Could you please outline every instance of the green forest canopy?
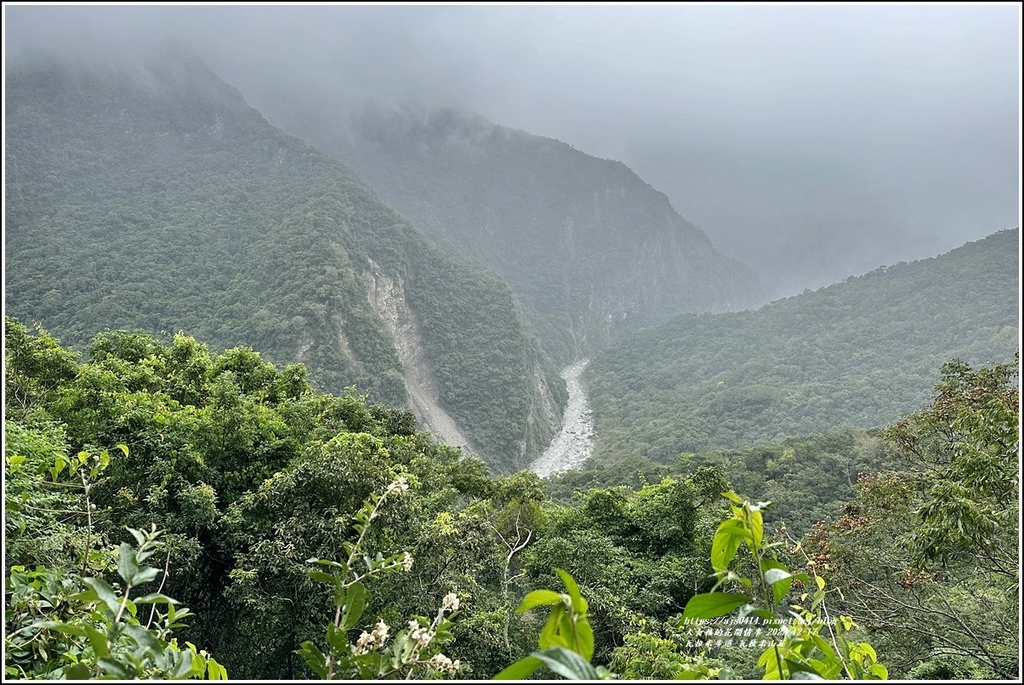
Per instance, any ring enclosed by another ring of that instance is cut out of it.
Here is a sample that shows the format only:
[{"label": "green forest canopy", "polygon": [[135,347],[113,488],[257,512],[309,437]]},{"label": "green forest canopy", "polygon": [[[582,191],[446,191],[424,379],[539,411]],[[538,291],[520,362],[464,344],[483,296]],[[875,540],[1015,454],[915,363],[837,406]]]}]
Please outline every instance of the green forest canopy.
[{"label": "green forest canopy", "polygon": [[935,369],[952,357],[975,365],[1008,358],[1017,346],[1020,304],[1014,296],[1019,286],[1018,229],[1002,231],[938,257],[894,265],[811,292],[774,302],[756,311],[681,316],[622,340],[595,358],[584,375],[595,417],[596,435],[595,456],[598,460],[643,457],[670,464],[683,452],[750,447],[758,443],[842,428],[879,427],[928,401]]},{"label": "green forest canopy", "polygon": [[[328,584],[311,572],[310,558],[344,561],[355,543],[377,552],[397,573],[367,576],[363,620],[333,638],[353,641],[378,621],[401,627],[409,616],[452,615],[438,644],[449,661],[425,657],[409,666],[411,676],[450,673],[457,659],[461,676],[489,677],[535,649],[539,619],[513,614],[520,597],[533,590],[560,586],[552,568],[567,570],[579,583],[593,631],[593,660],[631,678],[671,678],[685,670],[759,677],[756,648],[745,646],[691,647],[681,615],[693,595],[712,591],[711,542],[726,507],[719,494],[730,487],[719,467],[686,465],[639,487],[587,487],[560,504],[551,500],[541,479],[528,471],[494,479],[482,462],[416,432],[411,413],[313,391],[301,364],[277,369],[248,348],[216,353],[183,334],[165,342],[139,333],[111,332],[95,337],[84,360],[46,334],[8,318],[5,324],[5,573],[9,589],[5,667],[8,677],[136,673],[124,651],[126,640],[139,640],[147,669],[189,668],[163,638],[147,638],[143,620],[115,611],[132,577],[140,584],[161,578],[161,590],[195,612],[174,634],[196,646],[211,677],[223,665],[232,678],[308,678],[314,674],[297,652],[325,645],[323,629],[336,616]],[[884,433],[888,451],[860,449],[897,473],[860,477],[839,519],[814,525],[802,551],[787,542],[788,565],[835,577],[846,599],[834,607],[855,616],[893,676],[1006,677],[1017,664],[1018,635],[1002,565],[1016,534],[1019,399],[1016,361],[975,371],[960,362],[946,365],[933,404]],[[877,438],[815,437],[788,446],[829,468],[833,455],[871,446]],[[894,599],[936,609],[923,630],[906,638],[909,615],[878,624],[870,618]],[[794,520],[821,507],[815,493],[834,486],[805,479],[791,482]],[[155,524],[165,531],[148,566],[126,541],[125,525],[142,533]],[[113,643],[89,632],[114,625],[133,626]],[[385,489],[396,494],[378,516],[367,508]],[[112,643],[114,657],[97,660],[94,650]],[[364,539],[351,524],[361,521],[375,521]],[[961,635],[958,652],[946,649],[946,635]],[[983,519],[964,518],[964,505],[986,512]],[[891,559],[881,578],[869,559]]]}]

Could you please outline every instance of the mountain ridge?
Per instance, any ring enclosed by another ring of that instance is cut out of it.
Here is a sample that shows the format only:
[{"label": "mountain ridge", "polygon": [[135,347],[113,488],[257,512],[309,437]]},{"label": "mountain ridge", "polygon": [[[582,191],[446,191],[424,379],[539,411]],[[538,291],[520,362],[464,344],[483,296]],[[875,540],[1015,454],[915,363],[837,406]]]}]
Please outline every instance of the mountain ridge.
[{"label": "mountain ridge", "polygon": [[561,141],[494,124],[482,116],[451,108],[429,109],[409,105],[400,110],[370,104],[350,116],[326,117],[301,106],[279,107],[280,124],[357,169],[398,209],[415,220],[438,244],[463,253],[491,266],[508,281],[549,353],[561,363],[569,363],[601,349],[613,339],[678,311],[718,311],[744,308],[757,301],[756,275],[746,266],[717,252],[706,234],[680,216],[665,196],[620,161],[595,157]]},{"label": "mountain ridge", "polygon": [[404,281],[407,304],[423,324],[421,356],[436,381],[438,402],[466,431],[492,467],[502,470],[520,468],[545,447],[565,400],[555,368],[543,358],[507,286],[483,268],[437,250],[351,169],[273,127],[234,90],[196,60],[162,61],[149,70],[135,65],[116,73],[102,68],[87,69],[56,60],[9,63],[6,106],[8,190],[5,266],[8,313],[24,320],[37,320],[68,344],[83,345],[103,328],[141,329],[152,332],[184,330],[225,348],[245,344],[261,350],[274,362],[304,361],[321,387],[337,392],[353,384],[376,401],[407,406],[410,369],[404,368],[392,333],[373,309],[364,279],[375,263],[392,280]]},{"label": "mountain ridge", "polygon": [[1019,291],[1019,229],[1007,229],[935,257],[883,267],[813,291],[774,301],[756,310],[720,314],[680,315],[616,343],[592,361],[584,376],[596,420],[595,458],[599,461],[634,454],[669,462],[681,453],[715,449],[735,449],[828,430],[878,427],[926,403],[932,394],[935,370],[955,356],[971,364],[1008,360],[1019,343],[1019,304],[1006,294]]}]

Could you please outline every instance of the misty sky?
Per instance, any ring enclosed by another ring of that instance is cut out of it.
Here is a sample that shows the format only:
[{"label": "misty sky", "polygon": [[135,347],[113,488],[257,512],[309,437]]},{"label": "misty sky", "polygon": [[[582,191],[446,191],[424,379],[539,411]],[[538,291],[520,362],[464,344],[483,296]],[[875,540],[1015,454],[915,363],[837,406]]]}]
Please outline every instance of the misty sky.
[{"label": "misty sky", "polygon": [[811,288],[886,264],[933,255],[1020,223],[1020,4],[983,6],[750,5],[552,6],[227,6],[113,7],[5,6],[5,50],[47,47],[89,55],[131,55],[171,39],[197,54],[273,121],[285,102],[340,110],[365,98],[465,108],[504,125],[566,141],[589,154],[621,160],[669,198],[682,215],[705,230],[719,249],[750,264],[779,295]]}]

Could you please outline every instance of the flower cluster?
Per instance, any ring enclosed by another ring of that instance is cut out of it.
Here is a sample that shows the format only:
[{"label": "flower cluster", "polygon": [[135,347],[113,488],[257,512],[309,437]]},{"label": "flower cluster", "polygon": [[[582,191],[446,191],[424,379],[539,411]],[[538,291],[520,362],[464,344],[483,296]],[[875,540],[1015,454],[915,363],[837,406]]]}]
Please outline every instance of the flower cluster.
[{"label": "flower cluster", "polygon": [[405,572],[409,572],[412,570],[413,564],[414,559],[412,555],[406,552],[404,557],[402,561],[402,567]]},{"label": "flower cluster", "polygon": [[379,619],[372,632],[368,633],[363,631],[356,643],[355,652],[358,655],[367,653],[372,650],[383,646],[388,636],[389,627]]},{"label": "flower cluster", "polygon": [[461,667],[460,660],[456,659],[454,662],[446,656],[439,653],[430,658],[427,662],[429,666],[442,673],[455,674]]},{"label": "flower cluster", "polygon": [[419,649],[423,649],[429,644],[433,637],[431,630],[421,626],[417,620],[414,619],[409,621],[408,625],[410,633],[410,638],[417,643]]},{"label": "flower cluster", "polygon": [[409,487],[407,480],[403,475],[389,485],[384,494],[384,497],[400,492],[407,491]]},{"label": "flower cluster", "polygon": [[442,611],[446,611],[453,612],[459,610],[459,597],[454,593],[449,593],[443,598],[441,607]]}]

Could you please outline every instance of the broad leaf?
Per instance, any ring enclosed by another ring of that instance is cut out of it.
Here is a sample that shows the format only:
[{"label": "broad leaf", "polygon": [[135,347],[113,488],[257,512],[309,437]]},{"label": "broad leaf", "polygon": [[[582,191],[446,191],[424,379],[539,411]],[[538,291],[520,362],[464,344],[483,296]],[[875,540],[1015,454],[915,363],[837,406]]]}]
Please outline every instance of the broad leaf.
[{"label": "broad leaf", "polygon": [[492,678],[495,680],[521,680],[525,679],[545,663],[532,655],[519,660],[504,669]]},{"label": "broad leaf", "polygon": [[792,581],[792,575],[779,562],[765,562],[772,567],[765,571],[764,576],[765,583],[771,586],[773,591],[773,604],[778,605],[789,591]]},{"label": "broad leaf", "polygon": [[326,658],[313,642],[309,641],[305,641],[301,645],[300,649],[295,650],[303,659],[315,674],[321,679],[326,678]]},{"label": "broad leaf", "polygon": [[135,584],[135,577],[139,570],[137,559],[134,549],[127,543],[121,543],[118,549],[118,561],[117,566],[120,577],[127,583],[133,585]]},{"label": "broad leaf", "polygon": [[119,608],[120,603],[113,591],[103,580],[96,578],[83,578],[82,581],[89,587],[92,592],[81,593],[77,598],[87,602],[92,601],[102,601],[110,611],[116,614]]},{"label": "broad leaf", "polygon": [[539,637],[539,645],[541,649],[545,649],[549,647],[568,647],[569,645],[565,636],[559,634],[558,631],[561,621],[567,614],[565,605],[560,603],[554,606],[548,619]]},{"label": "broad leaf", "polygon": [[577,617],[576,626],[576,634],[578,638],[578,649],[580,654],[589,662],[593,656],[594,648],[594,641],[593,630],[586,617]]},{"label": "broad leaf", "polygon": [[688,601],[684,611],[684,621],[690,619],[709,619],[727,614],[751,600],[746,595],[737,593],[722,593],[716,592],[695,595]]},{"label": "broad leaf", "polygon": [[549,590],[536,590],[527,594],[516,611],[517,615],[537,606],[557,604],[562,602],[563,595],[559,593]]},{"label": "broad leaf", "polygon": [[76,663],[65,670],[65,676],[67,680],[87,680],[91,678],[91,673],[88,667],[84,664],[80,663]]},{"label": "broad leaf", "polygon": [[582,596],[578,586],[573,577],[568,573],[560,569],[554,569],[562,580],[568,591],[572,601],[573,609],[580,614],[585,614],[588,608],[587,602]]},{"label": "broad leaf", "polygon": [[570,650],[558,647],[555,647],[532,653],[531,656],[539,659],[555,673],[568,679],[581,680],[598,680],[598,674],[595,668],[578,654]]},{"label": "broad leaf", "polygon": [[347,588],[342,614],[342,627],[345,631],[355,626],[362,615],[364,611],[368,592],[365,587],[360,582],[356,582]]},{"label": "broad leaf", "polygon": [[734,519],[730,519],[721,523],[718,528],[713,540],[711,555],[711,561],[713,568],[717,571],[727,571],[729,566],[736,554],[741,543],[746,539],[750,539],[750,534],[742,522]]}]

